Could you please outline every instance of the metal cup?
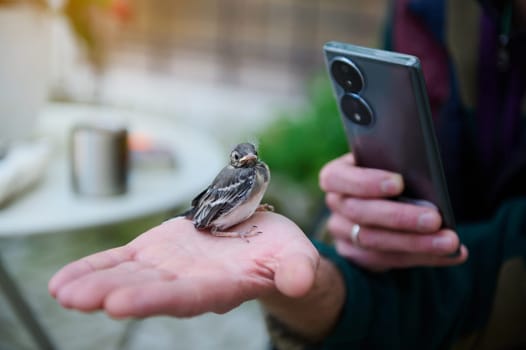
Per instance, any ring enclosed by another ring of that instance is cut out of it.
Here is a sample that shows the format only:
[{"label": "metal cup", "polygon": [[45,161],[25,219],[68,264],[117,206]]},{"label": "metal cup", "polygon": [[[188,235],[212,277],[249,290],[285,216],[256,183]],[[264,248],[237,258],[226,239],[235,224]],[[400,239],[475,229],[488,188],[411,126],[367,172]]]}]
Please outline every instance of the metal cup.
[{"label": "metal cup", "polygon": [[70,141],[70,157],[72,184],[75,193],[92,196],[105,196],[121,194],[126,192],[127,186],[128,165],[129,161],[127,138],[127,130],[123,125],[119,125],[99,122],[78,124],[72,129]]}]

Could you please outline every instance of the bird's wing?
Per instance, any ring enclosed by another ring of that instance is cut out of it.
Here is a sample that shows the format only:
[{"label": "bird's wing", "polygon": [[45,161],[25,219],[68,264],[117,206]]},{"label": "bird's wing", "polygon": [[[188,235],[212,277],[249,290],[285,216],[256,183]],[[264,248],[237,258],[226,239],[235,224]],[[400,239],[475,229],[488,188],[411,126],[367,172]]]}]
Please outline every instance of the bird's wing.
[{"label": "bird's wing", "polygon": [[216,187],[224,186],[229,184],[225,184],[225,180],[228,181],[232,177],[228,176],[230,172],[231,166],[226,166],[228,167],[223,168],[213,181],[211,185],[210,185],[204,190],[197,195],[191,202],[191,208],[182,214],[182,216],[186,216],[189,219],[193,219],[201,204],[205,199],[206,195]]},{"label": "bird's wing", "polygon": [[221,171],[212,184],[192,201],[192,205],[194,208],[193,219],[197,228],[207,228],[217,218],[229,212],[246,201],[250,194],[256,177],[255,170],[248,168],[235,169],[231,167],[226,167]]}]

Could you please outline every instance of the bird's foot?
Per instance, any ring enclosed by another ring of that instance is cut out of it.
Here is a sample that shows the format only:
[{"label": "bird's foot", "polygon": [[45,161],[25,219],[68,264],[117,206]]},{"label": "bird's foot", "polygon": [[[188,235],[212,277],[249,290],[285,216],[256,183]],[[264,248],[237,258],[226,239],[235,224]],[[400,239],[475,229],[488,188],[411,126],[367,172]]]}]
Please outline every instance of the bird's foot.
[{"label": "bird's foot", "polygon": [[219,237],[238,237],[249,243],[248,237],[256,236],[257,235],[263,232],[261,231],[257,231],[257,226],[253,225],[250,230],[246,231],[237,232],[235,231],[219,231],[218,229],[214,228],[210,231],[214,236]]},{"label": "bird's foot", "polygon": [[274,207],[271,205],[266,203],[262,203],[264,204],[260,204],[257,208],[256,211],[269,212],[274,212]]}]

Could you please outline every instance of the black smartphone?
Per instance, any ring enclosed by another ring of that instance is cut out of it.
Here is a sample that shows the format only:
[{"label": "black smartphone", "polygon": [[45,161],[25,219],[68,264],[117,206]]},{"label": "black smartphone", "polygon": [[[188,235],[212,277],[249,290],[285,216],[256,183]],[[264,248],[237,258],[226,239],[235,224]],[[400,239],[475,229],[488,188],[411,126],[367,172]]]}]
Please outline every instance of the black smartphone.
[{"label": "black smartphone", "polygon": [[404,179],[405,189],[403,195],[396,199],[422,205],[433,205],[442,213],[444,227],[455,228],[455,222],[436,138],[424,80],[419,59],[414,56],[337,42],[329,42],[324,45],[324,51],[326,64],[350,147],[359,166],[382,169],[400,173]]}]

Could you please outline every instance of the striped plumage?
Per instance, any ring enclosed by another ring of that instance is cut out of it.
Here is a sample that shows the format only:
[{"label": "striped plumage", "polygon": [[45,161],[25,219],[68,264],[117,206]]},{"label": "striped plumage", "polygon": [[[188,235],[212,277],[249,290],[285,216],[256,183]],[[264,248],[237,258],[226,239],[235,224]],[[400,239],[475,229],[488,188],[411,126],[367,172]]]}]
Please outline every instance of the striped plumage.
[{"label": "striped plumage", "polygon": [[223,231],[251,217],[260,205],[261,200],[267,188],[270,178],[270,172],[268,166],[263,162],[259,160],[255,146],[249,143],[241,143],[235,147],[230,156],[230,164],[223,168],[213,181],[211,185],[192,200],[192,208],[185,213],[186,218],[192,220],[196,229],[210,229],[212,234],[219,236],[245,236],[250,233],[228,232]]}]

